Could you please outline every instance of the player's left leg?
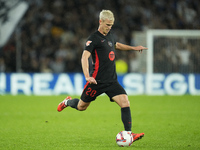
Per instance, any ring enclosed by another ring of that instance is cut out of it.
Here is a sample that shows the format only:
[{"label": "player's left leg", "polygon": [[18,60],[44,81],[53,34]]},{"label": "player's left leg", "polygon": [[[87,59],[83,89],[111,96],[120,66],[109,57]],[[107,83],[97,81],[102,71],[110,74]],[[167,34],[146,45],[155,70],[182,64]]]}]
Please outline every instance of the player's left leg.
[{"label": "player's left leg", "polygon": [[112,96],[112,100],[114,100],[121,108],[121,118],[124,125],[125,130],[127,131],[131,131],[132,125],[132,121],[130,108],[130,104],[128,98],[129,97],[125,94],[119,94],[121,95],[117,95],[113,97]]},{"label": "player's left leg", "polygon": [[130,103],[128,99],[128,96],[125,94],[119,94],[121,95],[117,95],[113,97],[112,96],[112,100],[113,100],[122,108],[126,107],[130,107]]},{"label": "player's left leg", "polygon": [[[121,118],[124,125],[125,130],[127,131],[131,131],[132,125],[132,121],[130,108],[130,104],[128,98],[129,97],[125,94],[121,94],[121,95],[114,96],[112,99],[121,107]],[[140,134],[134,133],[132,133],[133,138],[133,142],[140,139],[144,136],[144,133],[138,133]]]}]

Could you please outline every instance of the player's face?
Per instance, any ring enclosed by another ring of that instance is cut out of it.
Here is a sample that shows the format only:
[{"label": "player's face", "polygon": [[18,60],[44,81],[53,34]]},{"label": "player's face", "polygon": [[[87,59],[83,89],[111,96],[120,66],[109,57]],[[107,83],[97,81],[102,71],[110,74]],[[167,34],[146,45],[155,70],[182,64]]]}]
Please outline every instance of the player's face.
[{"label": "player's face", "polygon": [[100,20],[100,26],[103,33],[104,34],[106,35],[111,29],[114,23],[114,21],[106,19],[107,20]]}]

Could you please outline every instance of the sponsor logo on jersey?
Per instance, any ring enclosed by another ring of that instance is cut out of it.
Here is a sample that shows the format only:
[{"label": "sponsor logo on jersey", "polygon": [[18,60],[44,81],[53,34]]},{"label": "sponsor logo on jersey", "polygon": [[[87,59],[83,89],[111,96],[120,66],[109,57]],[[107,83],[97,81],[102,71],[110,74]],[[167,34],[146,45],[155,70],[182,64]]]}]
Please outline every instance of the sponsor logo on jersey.
[{"label": "sponsor logo on jersey", "polygon": [[112,50],[109,54],[109,58],[112,62],[115,58],[115,54]]},{"label": "sponsor logo on jersey", "polygon": [[113,45],[111,41],[108,41],[108,44],[111,48],[112,46]]},{"label": "sponsor logo on jersey", "polygon": [[86,44],[86,46],[89,46],[92,41],[87,41]]}]

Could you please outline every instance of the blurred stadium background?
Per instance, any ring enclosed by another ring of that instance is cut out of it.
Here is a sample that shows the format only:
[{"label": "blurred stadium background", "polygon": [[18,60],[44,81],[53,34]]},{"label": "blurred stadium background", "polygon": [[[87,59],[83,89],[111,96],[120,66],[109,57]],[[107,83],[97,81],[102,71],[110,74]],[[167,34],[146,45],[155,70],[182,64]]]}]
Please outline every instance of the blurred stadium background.
[{"label": "blurred stadium background", "polygon": [[[16,94],[20,93],[31,94],[37,93],[49,95],[52,90],[57,94],[79,94],[85,82],[83,78],[80,60],[86,39],[93,32],[98,28],[98,18],[99,12],[103,9],[110,9],[114,14],[116,19],[112,31],[116,40],[122,43],[133,45],[141,45],[146,46],[150,49],[140,54],[132,51],[126,52],[117,51],[116,58],[117,70],[119,74],[119,81],[126,89],[131,94],[148,94],[155,90],[154,94],[169,94],[171,89],[171,94],[187,94],[200,95],[200,75],[200,36],[199,32],[200,28],[200,11],[198,7],[200,4],[199,0],[119,0],[95,0],[91,1],[87,0],[53,0],[49,1],[41,0],[0,0],[0,90],[1,94],[6,93]],[[38,91],[45,88],[48,89],[43,93]],[[154,36],[154,31],[160,34]],[[43,82],[48,83],[48,85],[42,85]],[[59,81],[61,87],[56,86]],[[183,90],[183,85],[186,86]],[[63,90],[63,87],[68,90]]]}]

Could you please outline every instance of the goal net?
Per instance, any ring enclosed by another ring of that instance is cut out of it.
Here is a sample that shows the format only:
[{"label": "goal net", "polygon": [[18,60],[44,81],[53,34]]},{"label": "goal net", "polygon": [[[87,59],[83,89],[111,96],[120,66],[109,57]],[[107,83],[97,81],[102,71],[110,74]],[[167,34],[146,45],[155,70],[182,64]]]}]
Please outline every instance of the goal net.
[{"label": "goal net", "polygon": [[200,30],[148,30],[147,33],[147,45],[148,49],[147,54],[147,73],[187,73],[200,73]]}]

